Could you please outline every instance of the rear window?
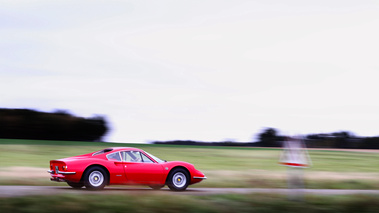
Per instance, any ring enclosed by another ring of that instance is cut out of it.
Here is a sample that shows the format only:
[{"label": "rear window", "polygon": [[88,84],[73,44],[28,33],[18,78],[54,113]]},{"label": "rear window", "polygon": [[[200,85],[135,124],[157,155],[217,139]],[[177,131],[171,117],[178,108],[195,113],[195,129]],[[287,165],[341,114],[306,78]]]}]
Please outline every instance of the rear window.
[{"label": "rear window", "polygon": [[116,153],[112,153],[107,155],[107,159],[111,161],[121,161],[120,153],[118,152],[114,152]]},{"label": "rear window", "polygon": [[91,156],[93,156],[106,153],[111,151],[114,149],[104,149],[102,150],[101,150],[97,152],[96,152]]}]

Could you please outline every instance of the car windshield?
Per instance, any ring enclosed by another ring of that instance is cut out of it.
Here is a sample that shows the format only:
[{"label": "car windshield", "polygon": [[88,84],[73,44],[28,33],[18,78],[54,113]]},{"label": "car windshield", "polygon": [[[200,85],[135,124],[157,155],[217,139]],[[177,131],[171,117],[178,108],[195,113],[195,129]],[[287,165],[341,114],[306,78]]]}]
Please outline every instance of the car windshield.
[{"label": "car windshield", "polygon": [[161,163],[165,162],[165,161],[160,159],[157,157],[156,157],[153,155],[147,152],[144,152],[156,161],[156,162]]}]

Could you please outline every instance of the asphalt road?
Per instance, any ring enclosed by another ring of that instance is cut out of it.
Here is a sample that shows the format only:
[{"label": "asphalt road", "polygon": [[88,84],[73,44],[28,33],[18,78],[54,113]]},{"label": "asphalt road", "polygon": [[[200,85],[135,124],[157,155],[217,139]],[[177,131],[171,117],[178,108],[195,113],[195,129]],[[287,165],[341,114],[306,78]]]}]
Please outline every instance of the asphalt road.
[{"label": "asphalt road", "polygon": [[176,192],[170,191],[167,187],[160,190],[154,190],[147,188],[106,187],[103,191],[91,191],[84,189],[73,189],[67,186],[0,186],[0,197],[15,197],[20,196],[43,195],[70,194],[127,194],[166,194],[185,195],[195,195],[199,196],[203,195],[222,194],[229,194],[233,193],[238,194],[263,193],[286,194],[297,193],[319,195],[337,195],[360,194],[375,194],[379,195],[379,190],[347,190],[325,189],[302,189],[298,190],[280,189],[249,188],[189,188],[183,192]]}]

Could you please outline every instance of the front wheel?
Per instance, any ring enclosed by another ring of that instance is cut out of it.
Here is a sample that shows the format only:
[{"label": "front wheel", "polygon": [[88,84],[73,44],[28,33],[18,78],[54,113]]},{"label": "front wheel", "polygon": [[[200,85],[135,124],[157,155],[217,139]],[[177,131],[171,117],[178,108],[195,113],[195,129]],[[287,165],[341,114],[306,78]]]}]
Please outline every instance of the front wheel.
[{"label": "front wheel", "polygon": [[188,187],[190,179],[188,172],[184,169],[180,168],[176,169],[175,169],[171,172],[170,173],[167,180],[167,184],[170,189],[174,191],[184,191]]},{"label": "front wheel", "polygon": [[87,189],[94,190],[100,190],[104,188],[108,181],[108,177],[106,172],[105,172],[103,168],[99,167],[93,167],[91,168],[85,172],[84,177],[84,184]]}]

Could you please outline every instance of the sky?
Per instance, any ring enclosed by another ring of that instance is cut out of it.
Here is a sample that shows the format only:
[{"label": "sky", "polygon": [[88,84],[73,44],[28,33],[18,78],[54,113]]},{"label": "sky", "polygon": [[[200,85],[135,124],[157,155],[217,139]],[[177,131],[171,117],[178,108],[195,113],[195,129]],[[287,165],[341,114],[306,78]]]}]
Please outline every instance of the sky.
[{"label": "sky", "polygon": [[358,136],[379,136],[379,101],[375,94],[379,91],[379,1],[333,0],[200,0],[183,1],[171,0],[134,0],[0,0],[0,108],[25,108],[48,112],[65,109],[74,115],[83,117],[104,116],[109,124],[110,130],[104,140],[111,142],[143,142],[176,140],[251,142],[256,140],[258,134],[268,127],[276,128],[280,134],[301,134],[349,131]]}]

